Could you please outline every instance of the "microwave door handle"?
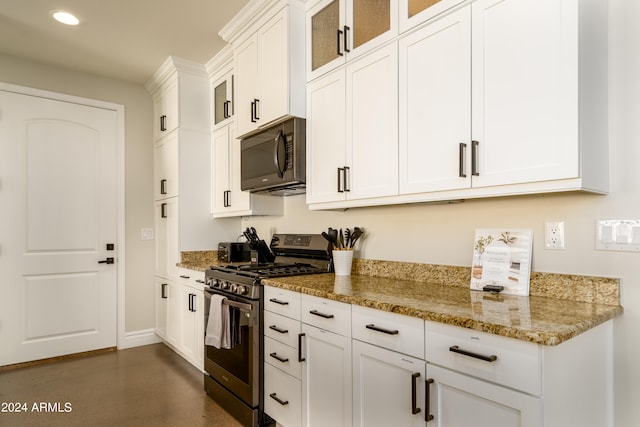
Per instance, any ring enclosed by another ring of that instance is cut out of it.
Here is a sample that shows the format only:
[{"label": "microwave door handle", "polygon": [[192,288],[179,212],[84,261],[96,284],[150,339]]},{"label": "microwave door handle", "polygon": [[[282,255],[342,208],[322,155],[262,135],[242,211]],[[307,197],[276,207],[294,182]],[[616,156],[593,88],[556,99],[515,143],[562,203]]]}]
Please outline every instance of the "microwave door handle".
[{"label": "microwave door handle", "polygon": [[[284,173],[287,169],[287,162],[286,137],[283,131],[281,129],[275,139],[274,160],[274,164],[279,177],[282,178],[284,177]],[[281,157],[280,148],[281,146],[283,149],[282,155]],[[282,164],[280,160],[284,160]]]}]

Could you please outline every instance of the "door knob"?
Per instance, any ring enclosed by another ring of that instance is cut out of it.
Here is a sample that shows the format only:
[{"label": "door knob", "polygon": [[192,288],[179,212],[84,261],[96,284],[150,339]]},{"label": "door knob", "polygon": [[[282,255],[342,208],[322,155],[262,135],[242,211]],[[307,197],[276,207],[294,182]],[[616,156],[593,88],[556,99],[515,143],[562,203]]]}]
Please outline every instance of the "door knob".
[{"label": "door knob", "polygon": [[110,264],[114,264],[114,262],[115,262],[113,257],[109,257],[104,260],[98,261],[98,263],[103,264],[101,263]]}]

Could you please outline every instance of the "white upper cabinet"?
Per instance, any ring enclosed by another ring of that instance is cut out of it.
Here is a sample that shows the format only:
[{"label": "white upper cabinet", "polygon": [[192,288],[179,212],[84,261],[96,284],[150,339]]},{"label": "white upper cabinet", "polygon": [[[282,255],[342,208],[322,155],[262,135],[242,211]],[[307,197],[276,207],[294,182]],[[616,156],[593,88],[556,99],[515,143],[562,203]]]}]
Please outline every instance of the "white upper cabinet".
[{"label": "white upper cabinet", "polygon": [[299,35],[304,33],[304,11],[300,5],[289,4],[283,1],[263,0],[250,3],[252,7],[265,13],[252,16],[239,15],[226,27],[220,32],[224,39],[232,42],[234,59],[234,86],[236,100],[234,110],[237,128],[237,136],[240,137],[259,128],[267,126],[272,122],[288,115],[304,117],[304,39]]},{"label": "white upper cabinet", "polygon": [[464,2],[466,0],[400,0],[399,5],[400,32],[403,32],[432,18],[455,6]]},{"label": "white upper cabinet", "polygon": [[178,80],[177,76],[173,76],[153,94],[153,112],[154,116],[153,127],[154,142],[158,140],[178,127],[179,121],[179,103]]},{"label": "white upper cabinet", "polygon": [[400,194],[405,194],[468,188],[471,184],[470,163],[465,161],[469,151],[471,131],[471,12],[468,6],[398,40],[399,42],[399,88]]},{"label": "white upper cabinet", "polygon": [[397,35],[398,11],[397,0],[322,0],[309,3],[307,11],[307,80],[311,80],[380,45]]},{"label": "white upper cabinet", "polygon": [[374,198],[397,194],[398,185],[397,106],[397,45],[392,44],[363,57],[343,68],[335,71],[315,81],[308,86],[307,121],[307,204]]}]

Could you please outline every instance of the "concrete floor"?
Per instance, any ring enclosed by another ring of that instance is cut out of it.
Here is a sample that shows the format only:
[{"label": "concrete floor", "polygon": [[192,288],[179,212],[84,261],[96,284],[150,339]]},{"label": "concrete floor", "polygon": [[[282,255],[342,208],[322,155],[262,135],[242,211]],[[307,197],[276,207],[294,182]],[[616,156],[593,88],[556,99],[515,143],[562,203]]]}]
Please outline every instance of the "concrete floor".
[{"label": "concrete floor", "polygon": [[[0,427],[59,426],[69,427],[74,426],[90,427],[113,426],[183,426],[240,427],[239,423],[205,394],[203,387],[203,374],[163,344],[155,344],[142,347],[72,359],[12,370],[0,373]],[[16,405],[22,409],[26,403],[26,412],[15,413]]]}]

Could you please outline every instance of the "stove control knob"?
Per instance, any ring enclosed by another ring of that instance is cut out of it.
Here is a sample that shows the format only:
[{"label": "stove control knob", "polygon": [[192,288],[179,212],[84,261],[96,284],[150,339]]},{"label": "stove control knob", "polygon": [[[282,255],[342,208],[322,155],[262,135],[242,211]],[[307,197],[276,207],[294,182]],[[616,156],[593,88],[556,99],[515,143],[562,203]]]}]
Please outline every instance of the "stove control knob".
[{"label": "stove control knob", "polygon": [[232,293],[236,293],[237,287],[237,285],[235,284],[231,284],[230,287],[230,292]]},{"label": "stove control knob", "polygon": [[239,287],[238,285],[237,293],[240,295],[246,295],[248,294],[248,290],[247,286],[240,285]]},{"label": "stove control knob", "polygon": [[221,289],[226,290],[227,290],[231,287],[230,286],[229,282],[222,282]]}]

